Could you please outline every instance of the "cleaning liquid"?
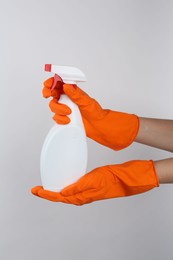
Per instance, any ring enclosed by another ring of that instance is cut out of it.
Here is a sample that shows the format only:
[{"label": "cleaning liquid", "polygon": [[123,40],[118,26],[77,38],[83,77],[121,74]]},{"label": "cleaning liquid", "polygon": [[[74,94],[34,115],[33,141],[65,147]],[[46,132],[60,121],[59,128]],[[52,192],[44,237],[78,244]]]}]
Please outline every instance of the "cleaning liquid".
[{"label": "cleaning liquid", "polygon": [[[62,94],[58,102],[66,105],[71,108],[72,112],[69,116],[70,119],[70,123],[66,125],[62,125],[56,124],[51,128],[45,140],[42,148],[40,162],[41,178],[42,184],[44,189],[57,192],[61,191],[65,187],[75,182],[86,173],[87,161],[87,146],[86,135],[81,115],[78,106],[70,100],[69,96]],[[45,65],[45,70],[51,72],[55,73],[54,77],[54,81],[51,91],[56,85],[57,81],[62,81],[69,84],[77,84],[77,82],[81,82],[86,81],[86,78],[82,71],[78,69],[73,67],[63,66],[59,66],[48,64]]]}]

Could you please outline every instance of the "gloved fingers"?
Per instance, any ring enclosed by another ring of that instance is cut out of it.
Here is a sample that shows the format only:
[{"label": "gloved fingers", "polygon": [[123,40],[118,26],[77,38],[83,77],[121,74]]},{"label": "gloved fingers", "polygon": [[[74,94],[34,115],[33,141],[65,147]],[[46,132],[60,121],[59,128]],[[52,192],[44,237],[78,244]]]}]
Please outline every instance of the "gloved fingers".
[{"label": "gloved fingers", "polygon": [[53,120],[55,120],[57,124],[66,124],[70,123],[71,120],[70,119],[68,116],[63,116],[55,114],[53,117]]},{"label": "gloved fingers", "polygon": [[[97,200],[101,200],[103,195],[103,191],[100,189],[97,190],[96,188],[93,188],[83,191],[80,192],[69,196],[65,196],[63,195],[65,201],[66,199],[66,203],[74,204],[79,206],[90,203]],[[62,191],[61,194],[63,194]]]},{"label": "gloved fingers", "polygon": [[54,202],[61,202],[71,204],[78,205],[82,205],[84,204],[84,200],[79,197],[81,196],[74,196],[64,197],[60,194],[62,193],[57,192],[53,192],[51,191],[45,190],[42,188],[40,190],[39,188],[37,192],[37,196],[39,196],[41,198]]},{"label": "gloved fingers", "polygon": [[58,192],[54,192],[42,189],[41,188],[38,192],[38,196],[45,199],[55,202],[65,202],[65,201],[62,195]]},{"label": "gloved fingers", "polygon": [[53,84],[54,78],[52,77],[50,78],[45,81],[44,80],[43,86],[44,84],[44,87],[42,91],[44,97],[47,98],[51,96],[51,88]]},{"label": "gloved fingers", "polygon": [[81,193],[85,191],[93,189],[92,178],[91,174],[89,173],[87,173],[76,182],[64,188],[61,192],[62,195],[66,197],[67,196],[73,196],[77,194]]},{"label": "gloved fingers", "polygon": [[50,201],[57,202],[61,202],[69,204],[71,204],[79,206],[90,203],[92,202],[100,199],[100,191],[95,189],[94,188],[89,190],[68,196],[64,196],[63,197],[62,192],[54,192],[46,190],[44,190],[42,186],[37,186],[33,188],[32,187],[31,193],[39,197]]},{"label": "gloved fingers", "polygon": [[66,201],[60,193],[56,192],[48,191],[49,190],[44,190],[42,186],[37,186],[31,189],[32,194],[45,199],[56,202],[66,202]]},{"label": "gloved fingers", "polygon": [[88,203],[92,202],[93,201],[89,196],[88,198],[83,195],[83,193],[78,193],[78,194],[65,197],[63,195],[64,201],[64,202],[69,204],[73,204],[77,206],[81,206]]},{"label": "gloved fingers", "polygon": [[53,191],[44,190],[41,186],[40,190],[38,187],[37,194],[32,193],[35,195],[36,195],[41,198],[54,202],[60,202],[80,206],[82,205],[90,202],[90,200],[88,200],[80,194],[75,195],[77,196],[73,196],[65,197],[60,194],[62,193],[56,192],[51,192]]},{"label": "gloved fingers", "polygon": [[45,88],[44,87],[42,91],[43,97],[48,98],[52,95],[50,94],[52,94],[50,89]]},{"label": "gloved fingers", "polygon": [[36,186],[31,189],[32,194],[38,196],[38,191],[42,190],[44,188],[41,186]]},{"label": "gloved fingers", "polygon": [[63,115],[67,115],[71,114],[72,111],[71,110],[68,106],[64,104],[58,103],[58,100],[55,98],[54,98],[50,101],[49,106],[52,112],[56,113],[54,114]]},{"label": "gloved fingers", "polygon": [[60,89],[55,88],[51,91],[51,95],[52,97],[57,99],[58,100],[59,100],[61,91]]},{"label": "gloved fingers", "polygon": [[80,107],[80,109],[84,109],[89,106],[95,101],[95,102],[97,102],[86,93],[76,85],[68,84],[64,84],[63,87],[63,89],[66,95],[67,94],[70,98],[70,99]]},{"label": "gloved fingers", "polygon": [[44,97],[46,98],[51,97],[49,96],[56,97],[58,100],[59,98],[61,93],[63,93],[63,83],[59,81],[56,83],[56,87],[52,90],[51,91],[52,84],[53,86],[54,78],[52,77],[48,79],[44,82],[44,87],[42,91]]}]

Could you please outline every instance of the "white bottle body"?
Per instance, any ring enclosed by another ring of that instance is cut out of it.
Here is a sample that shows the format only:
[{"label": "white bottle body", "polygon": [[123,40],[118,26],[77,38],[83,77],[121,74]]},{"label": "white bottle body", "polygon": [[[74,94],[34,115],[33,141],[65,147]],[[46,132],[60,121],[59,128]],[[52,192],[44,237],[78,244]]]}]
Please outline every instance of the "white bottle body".
[{"label": "white bottle body", "polygon": [[59,102],[65,104],[72,109],[72,113],[70,116],[71,122],[66,125],[55,124],[50,130],[45,140],[42,148],[40,162],[41,178],[42,184],[44,189],[57,192],[61,191],[65,187],[75,182],[86,173],[87,161],[87,146],[86,135],[81,116],[78,106],[71,101],[66,95],[61,95]]}]

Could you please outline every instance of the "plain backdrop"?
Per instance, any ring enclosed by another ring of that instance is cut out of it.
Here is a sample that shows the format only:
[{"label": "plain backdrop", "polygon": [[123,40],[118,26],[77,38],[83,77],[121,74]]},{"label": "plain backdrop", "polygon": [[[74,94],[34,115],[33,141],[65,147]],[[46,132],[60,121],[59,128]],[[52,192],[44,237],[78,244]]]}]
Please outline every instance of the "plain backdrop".
[{"label": "plain backdrop", "polygon": [[[52,75],[44,72],[44,63],[50,63],[79,67],[87,75],[87,82],[80,85],[87,93],[99,101],[103,107],[147,117],[172,119],[173,105],[172,101],[173,91],[173,1],[165,0],[28,0],[0,0],[0,72],[1,76],[0,93],[0,192],[0,259],[5,260],[67,259],[98,260],[173,260],[173,185],[167,184],[146,193],[130,197],[100,201],[79,207],[72,205],[51,202],[37,198],[29,192],[32,187],[41,184],[39,164],[41,148],[46,134],[54,123],[48,105],[49,101],[42,98],[43,81]],[[171,153],[134,143],[129,147],[119,152],[115,152],[88,139],[88,171],[102,165],[121,163],[132,159],[150,159],[157,160],[172,157]]]}]

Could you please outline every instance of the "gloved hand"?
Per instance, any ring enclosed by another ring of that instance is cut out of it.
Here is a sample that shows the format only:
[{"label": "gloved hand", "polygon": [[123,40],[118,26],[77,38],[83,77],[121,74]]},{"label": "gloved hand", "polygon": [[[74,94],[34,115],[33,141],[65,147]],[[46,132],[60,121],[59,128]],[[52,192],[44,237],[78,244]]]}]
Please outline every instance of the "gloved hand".
[{"label": "gloved hand", "polygon": [[56,202],[61,202],[78,205],[82,205],[88,203],[99,200],[121,197],[133,195],[145,192],[159,186],[159,181],[155,169],[153,161],[138,160],[134,160],[122,164],[114,165],[110,165],[97,168],[88,173],[82,177],[75,183],[65,188],[60,192],[55,192],[44,190],[42,186],[37,186],[32,189],[32,193],[35,195],[48,200]]},{"label": "gloved hand", "polygon": [[51,94],[51,87],[53,83],[53,77],[44,82],[43,96],[47,98],[47,97],[54,96],[50,103],[50,110],[56,114],[53,118],[58,124],[67,124],[71,121],[68,116],[72,111],[67,105],[58,103],[59,98],[62,93],[67,94],[72,101],[77,104],[81,113],[87,137],[92,139],[103,145],[115,150],[119,150],[124,148],[130,145],[135,139],[139,129],[139,120],[138,116],[120,112],[114,111],[107,109],[103,109],[98,102],[83,91],[76,85],[64,84],[61,82],[59,82]]}]

